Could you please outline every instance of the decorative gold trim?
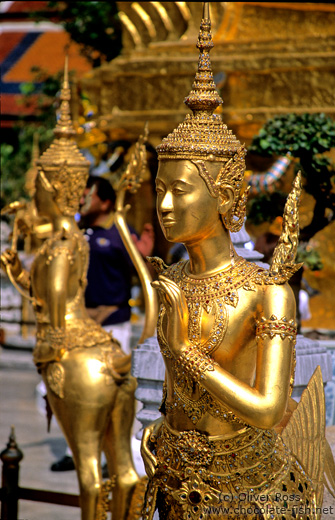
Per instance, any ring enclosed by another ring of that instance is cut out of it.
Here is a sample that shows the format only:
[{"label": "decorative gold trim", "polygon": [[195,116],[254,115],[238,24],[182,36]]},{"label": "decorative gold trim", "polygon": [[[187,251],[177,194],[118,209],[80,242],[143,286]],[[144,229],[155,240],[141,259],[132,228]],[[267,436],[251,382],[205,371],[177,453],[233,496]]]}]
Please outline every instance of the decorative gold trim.
[{"label": "decorative gold trim", "polygon": [[286,338],[290,339],[291,341],[295,341],[297,332],[297,324],[293,319],[289,320],[285,317],[279,319],[274,315],[272,315],[269,320],[264,317],[256,321],[256,338],[258,341],[261,337],[263,339],[268,336],[272,339],[278,335],[284,340]]},{"label": "decorative gold trim", "polygon": [[107,514],[110,510],[111,499],[109,498],[110,494],[115,486],[116,479],[116,475],[113,475],[111,479],[106,481],[102,482],[99,495],[96,513],[95,520],[107,520]]},{"label": "decorative gold trim", "polygon": [[65,372],[64,368],[61,363],[53,362],[47,365],[46,374],[47,382],[50,388],[59,398],[64,399],[64,392]]},{"label": "decorative gold trim", "polygon": [[209,18],[208,6],[204,2],[204,12],[200,27],[197,45],[199,52],[198,68],[192,88],[184,102],[192,111],[193,115],[187,114],[184,121],[171,133],[164,139],[157,149],[159,159],[179,159],[204,160],[224,162],[229,158],[235,155],[243,146],[222,121],[221,116],[214,113],[215,109],[220,106],[223,102],[216,89],[212,71],[209,53],[213,45],[211,30],[211,22]]},{"label": "decorative gold trim", "polygon": [[200,382],[201,380],[205,378],[205,371],[213,371],[218,364],[209,357],[205,355],[198,351],[197,347],[192,347],[184,351],[179,357],[177,361],[180,362],[184,369],[196,382]]},{"label": "decorative gold trim", "polygon": [[135,25],[130,19],[125,12],[121,11],[118,14],[118,15],[125,29],[130,35],[134,43],[135,47],[137,47],[141,46],[142,42],[142,40],[140,34],[137,29]]},{"label": "decorative gold trim", "polygon": [[[143,510],[143,520],[151,520],[156,504],[156,494],[158,488],[165,503],[173,503],[172,518],[199,520],[204,516],[209,504],[215,504],[218,496],[221,507],[239,511],[232,516],[246,520],[251,515],[243,512],[241,506],[246,510],[250,507],[256,518],[258,509],[273,510],[275,517],[276,507],[280,507],[285,517],[290,517],[293,505],[298,512],[300,507],[310,507],[312,520],[317,518],[316,511],[315,488],[301,465],[284,444],[280,436],[272,430],[263,430],[252,427],[244,428],[227,436],[210,436],[195,430],[175,431],[164,421],[155,441],[155,448],[158,465],[153,481],[149,485],[149,490]],[[286,495],[293,496],[291,504],[287,503]]]},{"label": "decorative gold trim", "polygon": [[36,162],[43,187],[49,192],[55,192],[54,198],[60,209],[64,215],[72,216],[78,211],[79,201],[86,185],[89,167],[89,162],[82,154],[74,141],[76,133],[71,119],[70,106],[71,93],[68,78],[68,66],[66,57],[65,65],[63,85],[61,89],[59,115],[56,126],[54,130],[55,139],[49,147]]},{"label": "decorative gold trim", "polygon": [[[301,172],[299,171],[293,182],[293,187],[288,196],[285,205],[282,224],[282,232],[274,251],[270,268],[270,272],[277,275],[286,269],[294,267],[294,263],[297,251],[299,232],[299,208],[301,192]],[[298,264],[299,268],[303,264]]]},{"label": "decorative gold trim", "polygon": [[196,161],[192,160],[193,164],[198,168],[199,174],[206,184],[210,195],[214,198],[218,198],[225,188],[229,187],[233,190],[234,198],[234,202],[232,207],[228,214],[223,217],[226,228],[232,232],[236,232],[240,230],[244,221],[246,213],[246,205],[250,186],[241,195],[241,190],[243,182],[245,166],[244,158],[247,151],[242,147],[220,170],[216,182],[208,171],[204,161]]}]

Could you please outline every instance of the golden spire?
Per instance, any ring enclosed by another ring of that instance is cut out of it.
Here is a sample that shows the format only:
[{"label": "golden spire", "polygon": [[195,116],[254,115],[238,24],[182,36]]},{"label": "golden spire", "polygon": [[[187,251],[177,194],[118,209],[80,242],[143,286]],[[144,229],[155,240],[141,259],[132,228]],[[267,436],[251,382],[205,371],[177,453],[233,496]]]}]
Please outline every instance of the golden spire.
[{"label": "golden spire", "polygon": [[59,137],[71,137],[76,135],[73,125],[70,112],[70,106],[71,92],[69,87],[68,74],[68,57],[66,54],[65,60],[64,73],[63,84],[60,97],[61,102],[59,112],[59,116],[54,132],[55,136]]},{"label": "golden spire", "polygon": [[82,194],[86,185],[90,163],[83,155],[80,151],[74,139],[76,133],[72,123],[69,104],[71,97],[68,78],[68,65],[66,56],[65,64],[63,85],[61,90],[59,116],[54,132],[55,137],[53,142],[40,158],[37,162],[38,170],[42,171],[57,193],[56,200],[64,214],[70,215],[74,215],[78,209],[80,197]]},{"label": "golden spire", "polygon": [[211,30],[211,22],[209,16],[209,3],[205,1],[197,44],[199,51],[198,69],[191,91],[184,101],[187,106],[192,110],[193,114],[188,114],[183,122],[172,133],[167,136],[157,148],[159,159],[198,159],[225,162],[240,150],[244,148],[223,122],[220,115],[212,113],[223,102],[216,89],[209,54],[213,45]]},{"label": "golden spire", "polygon": [[199,112],[205,111],[209,115],[213,113],[215,109],[223,103],[223,102],[216,89],[213,76],[209,54],[211,49],[214,45],[212,40],[211,27],[211,23],[209,15],[209,2],[204,2],[203,11],[203,18],[201,22],[197,44],[196,46],[199,50],[198,70],[196,74],[194,83],[191,91],[184,101],[187,106],[192,110],[194,115],[197,116]]}]

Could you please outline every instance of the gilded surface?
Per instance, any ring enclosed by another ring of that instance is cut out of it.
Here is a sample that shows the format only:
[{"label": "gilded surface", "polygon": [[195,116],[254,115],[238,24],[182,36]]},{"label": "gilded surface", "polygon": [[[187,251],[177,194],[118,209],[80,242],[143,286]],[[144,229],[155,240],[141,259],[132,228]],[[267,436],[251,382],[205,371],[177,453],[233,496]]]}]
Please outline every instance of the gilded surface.
[{"label": "gilded surface", "polygon": [[114,222],[137,271],[143,289],[145,305],[145,322],[139,343],[142,343],[147,337],[152,337],[155,333],[158,310],[157,294],[151,286],[151,276],[143,259],[134,244],[128,227],[126,223],[126,213],[130,210],[130,205],[124,206],[125,196],[125,192],[136,193],[141,184],[147,166],[145,145],[148,135],[148,129],[146,124],[144,132],[137,141],[132,155],[128,165],[118,184],[115,206]]},{"label": "gilded surface", "polygon": [[[289,113],[313,113],[322,112],[334,117],[335,98],[334,47],[335,6],[331,3],[263,2],[212,2],[210,6],[216,51],[213,57],[213,70],[224,104],[220,109],[226,124],[248,145],[267,120],[275,115]],[[154,146],[183,119],[186,112],[181,93],[189,92],[194,78],[193,58],[201,10],[201,2],[141,2],[142,13],[137,12],[132,2],[117,2],[121,15],[124,49],[122,55],[85,78],[81,84],[99,110],[101,128],[112,133],[119,128],[134,141],[142,130],[145,120],[150,122],[151,141]],[[307,282],[321,293],[312,298],[310,302],[313,318],[306,323],[307,327],[332,330],[335,317],[334,284],[335,276],[333,256],[333,229],[320,233],[316,238],[325,268],[321,273],[306,272]],[[142,17],[149,18],[156,34],[150,34]]]},{"label": "gilded surface", "polygon": [[[194,431],[176,432],[163,423],[157,443],[157,457],[158,463],[156,479],[161,481],[161,488],[157,495],[161,519],[174,518],[182,519],[221,518],[235,518],[250,519],[259,518],[263,511],[267,512],[262,518],[289,518],[293,516],[280,516],[279,511],[287,509],[284,505],[283,495],[291,497],[290,511],[296,511],[298,519],[303,517],[297,511],[304,508],[307,498],[311,509],[316,506],[312,483],[297,460],[293,458],[279,436],[270,431],[247,428],[241,431],[237,437],[228,438],[218,436],[213,437]],[[144,520],[152,519],[149,512],[144,515]],[[148,489],[148,496],[153,493],[154,485]],[[183,474],[187,474],[187,480],[182,479]]]},{"label": "gilded surface", "polygon": [[[218,84],[225,102],[223,109],[225,120],[244,140],[249,141],[267,119],[278,113],[316,111],[334,115],[334,38],[335,10],[332,4],[310,3],[227,2],[212,2],[210,7],[216,52],[213,62],[214,75],[224,75]],[[189,91],[193,80],[192,56],[201,14],[201,4],[197,2],[142,2],[140,13],[136,7],[138,3],[118,2],[123,30],[123,54],[83,80],[83,85],[99,109],[104,128],[123,128],[131,135],[138,135],[143,127],[144,121],[149,120],[151,134],[160,137],[168,133],[183,119],[185,112],[180,93]],[[148,20],[155,33],[148,30]]]},{"label": "gilded surface", "polygon": [[[203,98],[211,98],[212,78],[209,73],[192,97],[192,110],[200,145],[195,141],[193,148],[180,130],[187,124],[187,119],[157,147],[160,164],[156,179],[157,211],[160,224],[167,241],[185,244],[189,259],[170,266],[155,258],[153,262],[160,274],[153,284],[160,296],[160,313],[158,323],[158,338],[166,369],[161,418],[144,430],[142,442],[142,453],[149,481],[143,513],[144,520],[152,520],[156,506],[162,520],[221,518],[264,519],[319,519],[323,488],[319,481],[324,472],[325,437],[324,410],[316,404],[323,392],[322,381],[315,373],[308,386],[308,397],[303,399],[294,412],[290,395],[293,379],[296,326],[294,297],[287,281],[296,269],[295,260],[298,232],[299,176],[295,182],[284,211],[283,230],[270,270],[265,270],[237,256],[231,242],[229,231],[239,219],[235,205],[243,196],[241,182],[245,167],[239,154],[241,147],[236,139],[235,151],[222,138],[226,130],[219,120],[216,129],[215,150],[207,151],[200,146],[206,135],[205,121],[210,121],[214,103],[209,102],[204,109]],[[203,40],[203,29],[210,26],[208,6],[205,2],[199,40]],[[306,442],[303,452],[296,447],[309,427],[317,433]],[[209,57],[200,45],[199,64],[205,58],[210,69]],[[238,167],[232,172],[228,162],[236,157]],[[200,153],[203,164],[201,169],[194,156]],[[211,33],[207,31],[207,50],[211,47]],[[308,462],[308,451],[313,452],[313,465]]]},{"label": "gilded surface", "polygon": [[[69,89],[66,71],[61,96],[60,116],[55,131],[55,138],[51,146],[37,161],[38,170],[35,182],[34,205],[38,216],[47,220],[48,231],[35,255],[30,271],[23,270],[14,245],[1,256],[1,263],[17,288],[32,301],[37,322],[36,346],[33,353],[35,363],[45,382],[48,400],[72,451],[79,481],[81,514],[82,520],[106,519],[108,509],[113,512],[113,519],[122,520],[139,518],[140,513],[133,508],[132,516],[127,515],[133,495],[138,500],[143,491],[143,485],[135,470],[132,458],[130,440],[134,414],[134,396],[136,381],[130,374],[130,357],[123,352],[119,343],[89,317],[85,308],[84,299],[89,253],[88,246],[74,219],[87,179],[89,165],[73,141],[74,131],[69,112]],[[102,448],[106,455],[109,473],[113,477],[113,497],[110,504],[109,495],[111,484],[102,482],[101,469],[101,454]],[[32,223],[38,225],[37,217]]]}]

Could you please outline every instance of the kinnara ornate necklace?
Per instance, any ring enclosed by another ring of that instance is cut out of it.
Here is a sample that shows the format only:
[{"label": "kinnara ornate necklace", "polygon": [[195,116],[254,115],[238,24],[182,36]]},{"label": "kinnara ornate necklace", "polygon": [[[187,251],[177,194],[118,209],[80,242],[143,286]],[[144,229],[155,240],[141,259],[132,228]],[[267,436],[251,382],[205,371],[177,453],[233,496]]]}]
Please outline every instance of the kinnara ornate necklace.
[{"label": "kinnara ornate necklace", "polygon": [[[167,268],[164,275],[174,281],[183,292],[187,302],[189,314],[188,334],[191,344],[196,346],[206,353],[213,353],[223,340],[228,324],[227,310],[226,305],[236,307],[239,300],[238,291],[241,287],[246,290],[255,290],[251,281],[253,274],[260,268],[255,264],[250,263],[241,257],[237,257],[234,265],[207,277],[201,278],[194,278],[186,274],[185,269],[188,261],[181,261]],[[207,342],[201,343],[201,320],[203,312],[214,315],[214,324]],[[162,331],[162,325],[165,312],[165,308],[162,304],[158,322],[158,337],[162,352],[166,357],[173,358]]]},{"label": "kinnara ornate necklace", "polygon": [[237,288],[243,287],[248,290],[252,289],[248,281],[251,274],[259,269],[257,265],[249,263],[243,258],[238,256],[234,264],[212,275],[202,278],[194,278],[186,274],[185,269],[187,262],[180,262],[171,268],[171,278],[179,285],[188,301],[201,303],[209,313],[211,310],[211,302],[216,299],[222,299],[225,304],[236,307],[238,300]]},{"label": "kinnara ornate necklace", "polygon": [[[194,278],[186,274],[185,269],[187,262],[182,261],[164,270],[164,275],[174,281],[182,291],[187,301],[189,315],[188,326],[188,338],[191,343],[205,354],[212,355],[222,342],[228,326],[228,305],[236,307],[239,300],[238,289],[255,290],[252,281],[253,275],[260,269],[257,265],[250,263],[241,257],[237,257],[233,265],[205,278]],[[173,413],[180,409],[196,424],[206,412],[223,421],[242,423],[242,421],[226,408],[220,405],[214,404],[212,397],[200,384],[194,382],[188,373],[175,361],[164,336],[162,326],[166,310],[163,304],[160,310],[157,333],[162,354],[172,360],[172,369],[174,373],[173,400],[169,402],[164,394],[166,412]],[[214,315],[214,324],[206,341],[201,342],[201,324],[204,313]]]}]

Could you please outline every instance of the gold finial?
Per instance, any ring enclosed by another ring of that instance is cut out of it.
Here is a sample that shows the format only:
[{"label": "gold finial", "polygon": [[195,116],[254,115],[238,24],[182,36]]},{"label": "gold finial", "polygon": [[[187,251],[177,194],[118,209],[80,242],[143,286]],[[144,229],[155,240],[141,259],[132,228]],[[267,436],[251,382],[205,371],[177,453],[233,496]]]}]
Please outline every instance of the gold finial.
[{"label": "gold finial", "polygon": [[46,151],[45,151],[37,162],[38,169],[55,191],[56,195],[56,201],[63,212],[67,215],[74,215],[78,209],[80,196],[82,195],[86,184],[90,164],[80,151],[74,139],[76,133],[73,126],[70,113],[70,103],[71,95],[68,78],[68,65],[66,56],[65,64],[63,84],[60,97],[61,103],[59,112],[60,114],[54,131],[55,139]]},{"label": "gold finial", "polygon": [[270,272],[275,274],[290,266],[296,270],[302,266],[302,264],[294,264],[299,241],[299,207],[302,187],[301,184],[301,171],[299,171],[294,180],[292,189],[288,196],[285,205],[282,223],[282,232],[274,251],[270,268]]},{"label": "gold finial", "polygon": [[70,104],[71,94],[69,86],[68,73],[68,57],[66,54],[65,60],[64,73],[63,84],[60,97],[61,102],[59,112],[59,117],[56,126],[54,130],[54,134],[58,137],[71,137],[76,135],[73,125],[70,112]]},{"label": "gold finial", "polygon": [[244,148],[223,122],[220,115],[213,113],[217,107],[223,103],[221,98],[216,89],[209,54],[210,50],[214,46],[211,31],[211,22],[209,16],[209,3],[205,1],[203,11],[203,18],[201,22],[197,46],[199,50],[198,70],[191,91],[184,101],[187,106],[192,110],[193,114],[188,114],[183,122],[172,133],[167,136],[157,148],[159,159],[198,159],[225,162],[240,150]]},{"label": "gold finial", "polygon": [[209,2],[203,2],[203,19],[210,19],[209,6]]},{"label": "gold finial", "polygon": [[201,22],[197,45],[196,45],[199,50],[198,70],[196,74],[194,83],[191,91],[184,101],[187,106],[192,110],[195,116],[198,112],[207,111],[208,115],[212,114],[217,107],[223,103],[223,102],[216,89],[213,76],[209,54],[211,49],[214,45],[212,40],[211,27],[211,22],[209,16],[209,3],[205,1],[203,9],[203,18]]}]

